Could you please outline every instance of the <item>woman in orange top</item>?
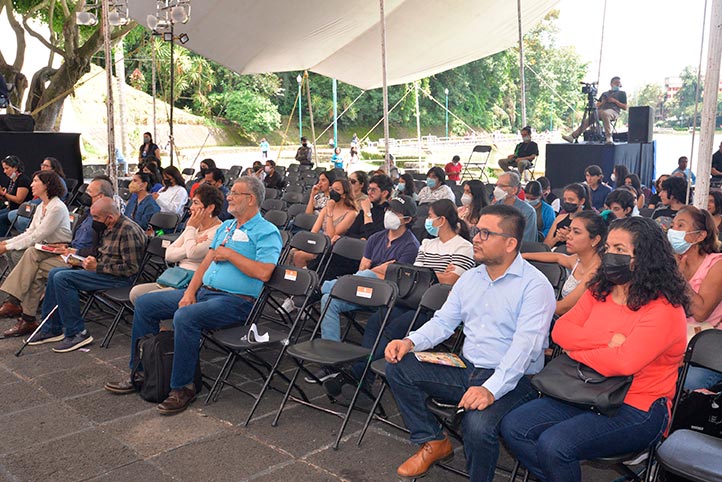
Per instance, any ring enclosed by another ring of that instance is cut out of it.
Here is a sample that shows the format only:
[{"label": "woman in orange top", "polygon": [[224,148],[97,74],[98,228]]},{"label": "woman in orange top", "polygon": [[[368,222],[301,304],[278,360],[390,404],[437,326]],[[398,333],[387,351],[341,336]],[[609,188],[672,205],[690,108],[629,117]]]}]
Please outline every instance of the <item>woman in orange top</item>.
[{"label": "woman in orange top", "polygon": [[648,218],[632,217],[614,221],[610,226],[601,267],[575,307],[557,321],[552,333],[553,338],[571,357],[605,376],[634,376],[633,381],[622,406],[614,416],[609,417],[548,397],[533,400],[509,413],[502,421],[501,432],[514,455],[542,482],[581,482],[580,461],[644,450],[659,439],[667,428],[679,368],[686,346],[686,326],[685,311],[690,302],[685,280],[679,271],[671,248],[661,228]]}]

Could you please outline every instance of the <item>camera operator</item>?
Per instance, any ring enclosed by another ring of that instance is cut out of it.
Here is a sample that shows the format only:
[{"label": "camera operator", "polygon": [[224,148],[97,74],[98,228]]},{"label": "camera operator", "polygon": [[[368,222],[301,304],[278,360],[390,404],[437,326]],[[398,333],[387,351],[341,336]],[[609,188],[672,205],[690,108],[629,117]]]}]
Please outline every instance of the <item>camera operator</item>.
[{"label": "camera operator", "polygon": [[538,144],[531,140],[531,127],[526,126],[521,129],[522,142],[515,147],[514,153],[498,161],[500,167],[505,171],[509,171],[511,167],[516,167],[521,174],[530,167],[539,154]]},{"label": "camera operator", "polygon": [[[612,131],[611,122],[618,118],[621,110],[627,110],[627,99],[626,92],[621,90],[621,78],[616,76],[611,79],[611,89],[601,95],[596,104],[599,118],[603,121],[605,140],[607,144],[612,144]],[[565,135],[561,137],[568,142],[575,142],[578,137],[589,127],[589,116],[585,115],[582,124],[570,135]]]}]

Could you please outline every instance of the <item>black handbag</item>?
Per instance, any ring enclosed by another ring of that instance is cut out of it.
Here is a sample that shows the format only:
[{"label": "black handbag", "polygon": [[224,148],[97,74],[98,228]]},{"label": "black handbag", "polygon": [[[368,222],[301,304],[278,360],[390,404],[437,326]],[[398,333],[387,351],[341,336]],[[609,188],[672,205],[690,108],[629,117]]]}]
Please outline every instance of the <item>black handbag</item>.
[{"label": "black handbag", "polygon": [[542,371],[533,377],[531,383],[541,394],[608,416],[613,416],[624,403],[624,399],[632,383],[633,376],[625,376],[605,377],[589,367],[572,359],[566,354],[562,354],[546,364]]},{"label": "black handbag", "polygon": [[395,304],[407,308],[416,309],[419,305],[424,292],[431,286],[438,283],[438,279],[433,269],[399,263],[392,263],[386,268],[385,280],[395,283],[398,288],[398,296]]}]

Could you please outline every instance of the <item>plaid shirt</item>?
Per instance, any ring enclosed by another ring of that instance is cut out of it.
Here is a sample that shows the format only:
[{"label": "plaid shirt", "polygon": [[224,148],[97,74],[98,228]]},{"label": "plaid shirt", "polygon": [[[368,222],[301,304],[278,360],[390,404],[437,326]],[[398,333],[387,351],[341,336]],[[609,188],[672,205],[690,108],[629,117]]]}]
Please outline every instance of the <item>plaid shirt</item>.
[{"label": "plaid shirt", "polygon": [[137,224],[125,216],[120,216],[115,225],[104,232],[98,250],[97,265],[96,272],[113,276],[126,277],[135,275],[139,270],[141,261],[146,248],[148,237]]}]

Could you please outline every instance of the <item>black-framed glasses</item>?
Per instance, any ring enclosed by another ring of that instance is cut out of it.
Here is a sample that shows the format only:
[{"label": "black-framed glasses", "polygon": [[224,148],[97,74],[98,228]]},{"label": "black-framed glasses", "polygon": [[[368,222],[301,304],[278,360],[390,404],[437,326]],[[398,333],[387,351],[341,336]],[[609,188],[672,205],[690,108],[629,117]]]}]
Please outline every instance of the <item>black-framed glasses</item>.
[{"label": "black-framed glasses", "polygon": [[489,236],[493,235],[507,238],[511,238],[515,237],[509,234],[498,232],[494,232],[484,228],[482,228],[477,231],[477,235],[481,239],[479,240],[484,241],[488,240]]},{"label": "black-framed glasses", "polygon": [[251,193],[241,192],[229,191],[227,195],[227,197],[235,196],[248,195],[250,196],[254,194]]}]

